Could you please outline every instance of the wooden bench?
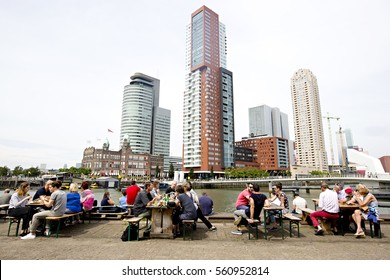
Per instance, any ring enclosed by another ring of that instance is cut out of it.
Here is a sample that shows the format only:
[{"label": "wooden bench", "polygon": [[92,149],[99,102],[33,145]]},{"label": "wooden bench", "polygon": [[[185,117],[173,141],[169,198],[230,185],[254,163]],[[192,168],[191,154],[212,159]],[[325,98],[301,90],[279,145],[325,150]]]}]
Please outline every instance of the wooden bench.
[{"label": "wooden bench", "polygon": [[15,236],[18,236],[19,235],[19,231],[20,223],[22,218],[20,217],[6,216],[5,218],[7,219],[9,223],[8,230],[8,237],[10,234],[11,225],[15,223],[17,224]]},{"label": "wooden bench", "polygon": [[[131,217],[123,220],[128,223],[128,241],[131,241],[131,237],[130,230],[131,225],[135,225],[137,228],[137,241],[139,241],[139,232],[140,230],[148,227],[148,221],[147,217]],[[146,226],[140,227],[140,222],[144,219],[146,219],[146,224],[144,225]]]},{"label": "wooden bench", "polygon": [[297,225],[298,237],[299,239],[300,235],[300,232],[299,225],[302,220],[298,217],[293,215],[290,213],[283,215],[283,218],[289,221],[289,225],[290,237],[292,237],[292,226],[293,224]]},{"label": "wooden bench", "polygon": [[[74,213],[64,214],[61,216],[50,216],[45,218],[45,222],[49,221],[49,223],[53,221],[59,222],[58,223],[56,230],[56,238],[58,238],[58,235],[60,227],[60,223],[62,219],[66,219],[70,217],[73,217],[78,215],[82,216],[83,214],[83,212],[77,212],[79,213]],[[48,236],[49,238],[51,234],[51,230],[49,225],[48,232]]]},{"label": "wooden bench", "polygon": [[[309,208],[300,208],[300,209],[302,212],[302,222],[306,222],[307,224],[311,224],[310,214],[311,214],[316,211]],[[307,222],[308,218],[310,222]]]},{"label": "wooden bench", "polygon": [[127,211],[125,212],[120,212],[114,213],[110,212],[104,213],[106,212],[90,212],[90,217],[93,217],[99,219],[122,219],[129,214],[128,213]]},{"label": "wooden bench", "polygon": [[195,220],[182,220],[183,230],[183,240],[187,239],[186,238],[186,236],[187,230],[189,234],[190,232],[191,240],[193,240],[193,230],[196,225],[196,224]]}]

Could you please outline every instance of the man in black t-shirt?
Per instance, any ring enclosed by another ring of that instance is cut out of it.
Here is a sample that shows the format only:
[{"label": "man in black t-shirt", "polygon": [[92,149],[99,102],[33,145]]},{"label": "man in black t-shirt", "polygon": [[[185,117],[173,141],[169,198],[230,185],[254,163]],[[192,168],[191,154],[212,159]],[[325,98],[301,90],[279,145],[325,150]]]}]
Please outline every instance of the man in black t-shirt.
[{"label": "man in black t-shirt", "polygon": [[260,189],[258,185],[254,183],[253,188],[253,190],[249,198],[249,208],[244,210],[238,210],[234,211],[234,216],[235,220],[234,224],[238,227],[236,231],[232,231],[232,234],[241,235],[242,235],[242,233],[240,229],[240,227],[242,223],[242,218],[246,219],[246,221],[251,224],[255,221],[253,220],[259,220],[260,222],[260,214],[264,206],[269,206],[270,204],[266,196],[265,195],[260,193]]},{"label": "man in black t-shirt", "polygon": [[144,187],[144,190],[139,191],[136,197],[133,207],[133,212],[136,217],[145,217],[150,218],[151,216],[151,210],[146,208],[148,206],[152,205],[156,200],[160,199],[159,195],[154,197],[153,199],[151,193],[153,186],[150,182],[147,182]]}]

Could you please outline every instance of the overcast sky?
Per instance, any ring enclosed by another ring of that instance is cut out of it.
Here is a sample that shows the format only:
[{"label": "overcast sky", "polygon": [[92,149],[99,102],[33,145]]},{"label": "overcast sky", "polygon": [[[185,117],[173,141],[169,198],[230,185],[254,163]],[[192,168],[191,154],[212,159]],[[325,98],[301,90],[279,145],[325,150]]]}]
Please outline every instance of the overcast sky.
[{"label": "overcast sky", "polygon": [[[264,104],[278,108],[289,115],[290,136],[294,139],[290,85],[290,80],[296,70],[307,67],[316,75],[319,87],[322,113],[341,118],[339,122],[332,121],[332,135],[340,127],[351,129],[355,143],[376,157],[390,154],[390,119],[388,111],[390,107],[390,1],[300,1],[240,1],[152,0],[146,1],[120,0],[110,1],[88,0],[44,0],[38,1],[0,0],[0,166],[7,166],[12,169],[18,165],[27,168],[45,163],[50,168],[70,167],[81,161],[84,149],[98,140],[108,138],[112,149],[119,150],[119,143],[123,89],[136,71],[161,79],[160,107],[171,110],[171,155],[180,156],[182,141],[182,105],[184,86],[185,52],[185,31],[192,12],[204,4],[214,11],[226,26],[228,47],[228,70],[232,71],[234,79],[235,133],[236,141],[248,135],[248,108]],[[324,120],[324,136],[327,143],[329,138],[327,123]],[[336,150],[336,136],[333,141]]]}]

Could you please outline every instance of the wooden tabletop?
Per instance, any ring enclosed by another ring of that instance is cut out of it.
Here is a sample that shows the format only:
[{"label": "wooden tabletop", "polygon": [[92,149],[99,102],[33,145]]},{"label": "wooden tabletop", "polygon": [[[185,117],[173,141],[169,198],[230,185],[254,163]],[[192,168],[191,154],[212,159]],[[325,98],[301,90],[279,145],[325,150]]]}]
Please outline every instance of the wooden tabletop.
[{"label": "wooden tabletop", "polygon": [[269,206],[264,206],[263,209],[267,211],[270,210],[281,210],[285,209],[281,206],[273,205]]}]

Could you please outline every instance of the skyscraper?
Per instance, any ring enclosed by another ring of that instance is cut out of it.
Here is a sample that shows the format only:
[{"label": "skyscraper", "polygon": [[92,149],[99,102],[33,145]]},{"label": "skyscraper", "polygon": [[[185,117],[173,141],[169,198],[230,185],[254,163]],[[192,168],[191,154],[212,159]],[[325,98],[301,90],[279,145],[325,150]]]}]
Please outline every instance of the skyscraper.
[{"label": "skyscraper", "polygon": [[261,105],[253,108],[249,108],[249,134],[255,136],[274,136],[289,139],[288,116],[275,107],[273,108],[266,105]]},{"label": "skyscraper", "polygon": [[301,165],[314,167],[318,170],[324,171],[328,171],[327,154],[325,148],[323,128],[318,85],[316,78],[310,70],[306,69],[300,69],[296,71],[291,79],[291,92],[293,108],[294,127],[296,146],[296,161],[297,165]]},{"label": "skyscraper", "polygon": [[191,15],[191,22],[187,27],[187,37],[186,68],[183,117],[183,167],[185,172],[192,169],[201,176],[211,171],[217,172],[234,165],[234,122],[233,99],[233,74],[226,69],[226,43],[225,26],[219,22],[219,16],[204,5]]},{"label": "skyscraper", "polygon": [[170,110],[164,109],[159,107],[159,102],[160,80],[141,73],[136,73],[130,77],[130,83],[124,87],[122,110],[120,141],[121,147],[125,138],[127,140],[133,153],[144,153],[148,154],[169,156],[170,146]]}]

